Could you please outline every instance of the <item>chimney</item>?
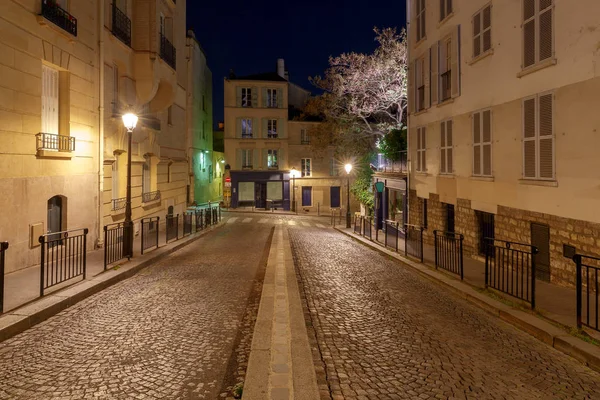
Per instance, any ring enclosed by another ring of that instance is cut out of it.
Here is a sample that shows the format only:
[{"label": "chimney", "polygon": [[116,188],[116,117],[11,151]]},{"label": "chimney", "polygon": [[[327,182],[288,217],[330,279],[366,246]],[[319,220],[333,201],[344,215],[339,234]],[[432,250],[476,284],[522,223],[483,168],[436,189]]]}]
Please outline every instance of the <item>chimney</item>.
[{"label": "chimney", "polygon": [[280,58],[281,59],[277,59],[277,74],[281,77],[285,79],[285,64],[284,59]]}]

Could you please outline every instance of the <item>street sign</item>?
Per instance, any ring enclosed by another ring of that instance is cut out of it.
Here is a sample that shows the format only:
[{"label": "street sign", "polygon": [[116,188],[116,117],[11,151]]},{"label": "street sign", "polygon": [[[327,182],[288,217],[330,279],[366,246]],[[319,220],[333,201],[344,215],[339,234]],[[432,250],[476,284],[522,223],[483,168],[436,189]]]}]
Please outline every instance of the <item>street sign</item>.
[{"label": "street sign", "polygon": [[385,187],[385,183],[380,181],[379,181],[375,183],[375,187],[378,193],[382,193]]}]

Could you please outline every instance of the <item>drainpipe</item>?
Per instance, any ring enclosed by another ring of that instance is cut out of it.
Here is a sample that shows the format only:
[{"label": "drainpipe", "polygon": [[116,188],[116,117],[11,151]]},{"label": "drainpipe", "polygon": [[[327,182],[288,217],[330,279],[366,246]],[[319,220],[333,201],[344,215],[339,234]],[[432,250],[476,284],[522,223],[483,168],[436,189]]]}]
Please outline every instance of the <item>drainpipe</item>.
[{"label": "drainpipe", "polygon": [[[406,197],[405,195],[407,215],[409,217],[404,220],[409,224],[415,222],[410,220],[410,186],[412,167],[411,159],[410,142],[410,137],[411,137],[409,129],[410,125],[410,118],[408,106],[410,93],[407,93],[407,156],[407,164],[406,187]],[[409,69],[410,67],[410,42],[408,39],[410,37],[411,21],[411,0],[407,0],[406,3],[407,28],[407,61]],[[407,77],[411,75],[407,75]],[[407,88],[408,90],[408,83]]]},{"label": "drainpipe", "polygon": [[98,178],[99,178],[97,215],[98,221],[98,232],[97,247],[101,248],[104,244],[103,227],[103,202],[104,180],[104,99],[104,18],[105,14],[104,10],[105,4],[104,0],[99,0],[98,5],[99,9],[98,16],[99,58],[99,106],[99,130],[98,134],[99,138],[98,157]]}]

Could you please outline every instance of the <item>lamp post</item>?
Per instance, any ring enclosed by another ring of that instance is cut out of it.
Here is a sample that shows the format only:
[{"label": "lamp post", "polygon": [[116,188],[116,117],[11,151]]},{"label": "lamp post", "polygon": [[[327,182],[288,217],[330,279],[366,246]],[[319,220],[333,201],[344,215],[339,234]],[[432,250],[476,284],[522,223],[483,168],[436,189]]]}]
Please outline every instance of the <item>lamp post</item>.
[{"label": "lamp post", "polygon": [[351,222],[350,203],[350,188],[349,184],[350,178],[350,173],[352,169],[352,165],[350,164],[346,164],[345,166],[345,170],[347,174],[347,203],[346,224],[346,228],[350,228],[351,226]]},{"label": "lamp post", "polygon": [[124,253],[130,257],[133,255],[133,229],[131,203],[131,160],[132,134],[137,124],[138,118],[135,114],[127,113],[122,116],[123,122],[128,134],[127,161],[127,181],[126,200],[125,219],[124,223],[125,227],[124,232],[124,242],[125,244]]},{"label": "lamp post", "polygon": [[290,176],[292,177],[292,212],[296,212],[297,213],[296,207],[295,192],[295,179],[298,172],[295,168],[292,168],[290,172]]}]

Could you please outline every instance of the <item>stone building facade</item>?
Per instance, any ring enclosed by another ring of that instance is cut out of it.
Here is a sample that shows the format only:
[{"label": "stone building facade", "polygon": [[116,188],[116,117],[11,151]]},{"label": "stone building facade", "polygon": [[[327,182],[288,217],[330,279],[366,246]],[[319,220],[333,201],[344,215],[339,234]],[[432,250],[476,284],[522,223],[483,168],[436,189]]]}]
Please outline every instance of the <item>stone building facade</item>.
[{"label": "stone building facade", "polygon": [[427,225],[425,241],[433,243],[433,229],[452,230],[465,236],[465,253],[480,258],[483,236],[535,245],[540,250],[536,263],[551,282],[568,285],[575,282],[575,264],[562,256],[563,244],[573,245],[583,254],[600,255],[600,246],[596,239],[600,226],[598,179],[595,150],[600,143],[597,131],[600,127],[600,120],[595,116],[598,102],[596,95],[600,82],[595,66],[600,60],[596,46],[600,39],[600,34],[592,15],[600,11],[600,3],[593,1],[571,2],[522,0],[509,2],[460,0],[453,1],[411,0],[408,4],[409,22],[409,156],[410,160],[409,201],[411,223]]}]

